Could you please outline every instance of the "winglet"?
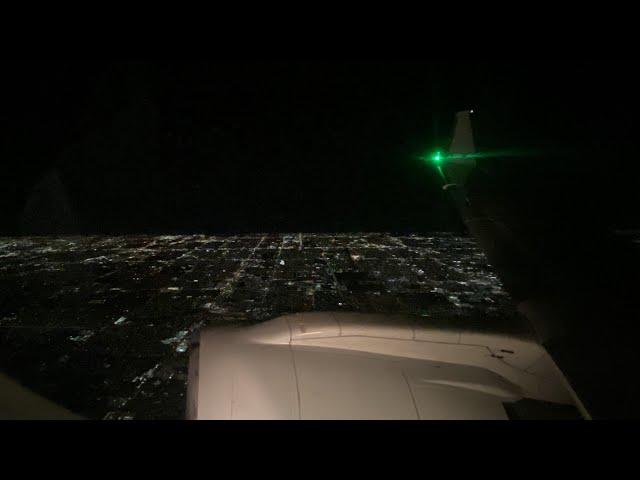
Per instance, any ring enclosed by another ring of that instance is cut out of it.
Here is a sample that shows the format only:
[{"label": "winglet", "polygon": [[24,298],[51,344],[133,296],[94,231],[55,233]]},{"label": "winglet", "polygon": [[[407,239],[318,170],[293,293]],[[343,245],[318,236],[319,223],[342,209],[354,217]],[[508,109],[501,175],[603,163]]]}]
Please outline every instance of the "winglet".
[{"label": "winglet", "polygon": [[475,145],[471,121],[472,110],[458,112],[456,115],[456,122],[453,139],[449,149],[449,153],[454,154],[471,154],[475,153]]},{"label": "winglet", "polygon": [[471,171],[476,167],[475,152],[475,144],[471,121],[471,115],[474,110],[460,111],[456,115],[456,122],[452,141],[450,146],[446,164],[443,169],[446,178],[449,183],[464,186]]}]

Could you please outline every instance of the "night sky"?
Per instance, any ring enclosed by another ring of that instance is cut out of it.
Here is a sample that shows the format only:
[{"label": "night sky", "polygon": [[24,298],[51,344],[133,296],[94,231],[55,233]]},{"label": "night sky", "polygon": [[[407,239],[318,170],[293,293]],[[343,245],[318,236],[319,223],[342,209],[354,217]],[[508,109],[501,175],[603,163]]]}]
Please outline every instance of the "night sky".
[{"label": "night sky", "polygon": [[545,228],[558,228],[570,219],[574,227],[638,228],[638,150],[635,126],[640,104],[634,64],[589,62],[551,63],[387,61],[280,61],[160,62],[156,61],[50,62],[4,62],[0,114],[2,133],[1,234],[60,233],[222,233],[312,231],[369,231],[418,232],[462,229],[460,221],[440,187],[438,175],[416,156],[436,147],[446,147],[456,110],[474,108],[477,145],[481,151],[510,149],[537,154],[486,161],[494,186],[527,214],[544,220]]}]

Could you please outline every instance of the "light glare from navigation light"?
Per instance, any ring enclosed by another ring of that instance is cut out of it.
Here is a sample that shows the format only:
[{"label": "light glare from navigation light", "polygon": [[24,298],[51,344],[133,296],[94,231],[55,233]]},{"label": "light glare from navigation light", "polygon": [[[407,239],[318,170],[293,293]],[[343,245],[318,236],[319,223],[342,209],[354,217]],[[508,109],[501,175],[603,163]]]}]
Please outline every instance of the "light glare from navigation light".
[{"label": "light glare from navigation light", "polygon": [[430,159],[433,164],[436,168],[439,174],[443,180],[446,180],[442,168],[445,157],[442,153],[441,151],[436,151],[431,155]]},{"label": "light glare from navigation light", "polygon": [[443,162],[444,158],[441,152],[439,151],[437,151],[431,156],[431,160],[436,166],[440,166]]},{"label": "light glare from navigation light", "polygon": [[441,150],[437,150],[430,154],[425,154],[416,158],[434,166],[443,180],[447,180],[443,170],[444,166],[449,162],[454,162],[460,165],[473,168],[475,165],[474,159],[499,158],[506,158],[515,159],[519,157],[528,157],[545,154],[545,152],[538,150],[497,150],[480,153],[445,153]]}]

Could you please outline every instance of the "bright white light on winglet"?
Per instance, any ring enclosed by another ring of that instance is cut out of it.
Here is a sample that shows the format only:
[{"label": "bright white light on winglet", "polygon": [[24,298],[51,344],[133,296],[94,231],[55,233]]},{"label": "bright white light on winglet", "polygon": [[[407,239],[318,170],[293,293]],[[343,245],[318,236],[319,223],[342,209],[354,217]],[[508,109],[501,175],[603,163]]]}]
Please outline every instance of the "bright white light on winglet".
[{"label": "bright white light on winglet", "polygon": [[470,113],[473,114],[474,112],[474,110],[470,110]]}]

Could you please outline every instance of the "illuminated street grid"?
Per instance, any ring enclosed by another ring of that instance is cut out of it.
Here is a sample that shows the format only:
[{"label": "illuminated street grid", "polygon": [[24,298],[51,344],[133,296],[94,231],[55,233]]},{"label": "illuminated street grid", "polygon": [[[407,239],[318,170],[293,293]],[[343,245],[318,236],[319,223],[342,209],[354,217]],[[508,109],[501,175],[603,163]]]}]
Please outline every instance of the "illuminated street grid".
[{"label": "illuminated street grid", "polygon": [[526,327],[472,239],[444,234],[429,236],[397,236],[369,233],[365,234],[315,234],[216,236],[40,237],[0,238],[0,370],[37,392],[88,418],[180,419],[184,416],[188,356],[190,341],[202,326],[252,324],[289,312],[310,311],[347,311],[404,313],[415,315],[418,321],[450,324],[527,334]]}]

